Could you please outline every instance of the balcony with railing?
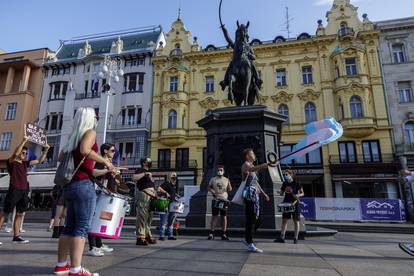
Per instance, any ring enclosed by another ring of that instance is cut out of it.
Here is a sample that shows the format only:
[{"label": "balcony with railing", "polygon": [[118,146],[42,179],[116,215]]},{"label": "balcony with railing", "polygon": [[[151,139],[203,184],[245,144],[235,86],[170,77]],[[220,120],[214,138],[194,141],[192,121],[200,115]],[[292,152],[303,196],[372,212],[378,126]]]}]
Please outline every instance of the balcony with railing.
[{"label": "balcony with railing", "polygon": [[187,131],[185,129],[179,128],[169,128],[167,129],[162,129],[160,135],[159,139],[161,143],[167,146],[175,147],[183,144],[186,140],[187,135]]},{"label": "balcony with railing", "polygon": [[179,170],[192,169],[196,169],[197,167],[197,160],[163,160],[161,161],[153,161],[152,164],[152,168],[155,169],[166,169]]},{"label": "balcony with railing", "polygon": [[330,155],[329,160],[330,168],[333,173],[340,173],[344,174],[357,173],[397,173],[397,162],[393,154],[384,154],[378,155],[374,154],[372,155]]},{"label": "balcony with railing", "polygon": [[86,93],[88,94],[82,93],[76,93],[75,96],[75,100],[92,99],[96,98],[100,98],[101,94],[100,96],[101,93],[97,92],[95,93]]},{"label": "balcony with railing", "polygon": [[348,137],[357,138],[365,137],[370,135],[375,132],[376,128],[376,124],[374,119],[370,117],[362,117],[358,118],[345,118],[341,120],[340,121],[341,124],[344,130],[344,134]]},{"label": "balcony with railing", "polygon": [[414,143],[401,143],[396,145],[396,154],[399,155],[410,154],[414,154]]},{"label": "balcony with railing", "polygon": [[135,124],[137,123],[130,123],[132,124],[126,123],[113,123],[108,126],[109,131],[110,130],[114,130],[135,129],[145,129],[146,127],[145,123]]}]

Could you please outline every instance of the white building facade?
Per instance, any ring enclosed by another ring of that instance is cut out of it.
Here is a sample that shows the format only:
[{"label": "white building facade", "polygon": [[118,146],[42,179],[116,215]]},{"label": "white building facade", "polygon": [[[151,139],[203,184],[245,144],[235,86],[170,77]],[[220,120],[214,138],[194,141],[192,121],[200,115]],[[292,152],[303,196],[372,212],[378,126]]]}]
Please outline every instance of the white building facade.
[{"label": "white building facade", "polygon": [[[394,150],[400,163],[400,168],[414,170],[414,64],[414,17],[410,17],[377,22],[375,27],[380,30],[380,54],[382,61],[385,88],[387,96],[389,117],[393,128]],[[410,183],[405,182],[404,178],[401,178],[403,191],[405,201],[408,213],[414,222],[414,182]]]},{"label": "white building facade", "polygon": [[[133,167],[139,164],[139,160],[147,154],[148,148],[147,141],[150,129],[151,117],[151,106],[153,79],[152,60],[153,54],[160,42],[165,42],[161,27],[146,28],[89,37],[63,42],[57,51],[55,58],[44,65],[44,82],[38,124],[47,130],[48,143],[51,147],[45,163],[38,167],[38,169],[51,169],[56,167],[57,157],[62,146],[66,143],[73,126],[73,120],[76,110],[80,107],[91,107],[95,109],[98,118],[97,137],[97,143],[102,145],[105,131],[104,120],[107,108],[106,142],[115,144],[119,152],[120,166]],[[103,85],[109,82],[108,78],[99,78],[105,55],[117,61],[124,73],[117,83],[113,77],[110,81],[111,95],[103,92]]]}]

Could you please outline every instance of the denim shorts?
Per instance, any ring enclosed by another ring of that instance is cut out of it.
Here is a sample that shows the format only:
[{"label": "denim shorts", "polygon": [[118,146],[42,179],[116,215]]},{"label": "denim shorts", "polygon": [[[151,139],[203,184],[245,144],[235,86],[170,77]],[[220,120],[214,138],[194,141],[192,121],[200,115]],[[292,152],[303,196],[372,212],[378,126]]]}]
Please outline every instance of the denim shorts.
[{"label": "denim shorts", "polygon": [[63,196],[65,200],[65,204],[67,209],[66,220],[65,226],[62,232],[63,235],[75,237],[86,237],[92,220],[96,205],[96,196],[95,187],[93,183],[89,180],[83,180],[79,181],[73,182],[64,187],[63,192]]}]

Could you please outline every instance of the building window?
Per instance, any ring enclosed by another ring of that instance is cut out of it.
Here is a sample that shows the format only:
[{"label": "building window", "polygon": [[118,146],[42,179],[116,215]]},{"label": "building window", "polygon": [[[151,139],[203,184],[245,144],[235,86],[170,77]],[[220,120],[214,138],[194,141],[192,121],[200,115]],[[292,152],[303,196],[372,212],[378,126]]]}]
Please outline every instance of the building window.
[{"label": "building window", "polygon": [[59,117],[59,125],[58,129],[61,130],[62,129],[63,121],[63,114],[60,114]]},{"label": "building window", "polygon": [[305,66],[307,67],[302,67],[302,70],[303,84],[311,84],[313,83],[312,66]]},{"label": "building window", "polygon": [[133,67],[143,65],[145,65],[145,58],[132,58],[134,59],[127,60],[125,64],[125,67]]},{"label": "building window", "polygon": [[171,110],[170,112],[169,110],[168,117],[168,128],[177,128],[177,112],[175,110]]},{"label": "building window", "polygon": [[158,152],[158,168],[163,169],[170,168],[171,166],[171,150],[169,149],[159,149]]},{"label": "building window", "polygon": [[176,168],[179,169],[188,168],[189,164],[189,149],[187,148],[180,148],[182,149],[177,148],[176,151]]},{"label": "building window", "polygon": [[[304,156],[303,157],[288,161],[286,161],[282,159],[281,164],[287,165],[286,164],[307,165],[322,164],[322,153],[320,148],[319,148],[310,152]],[[284,145],[280,147],[280,156],[282,157],[287,155],[292,152],[293,148],[294,145],[288,144],[290,145]]]},{"label": "building window", "polygon": [[363,115],[362,101],[360,97],[356,96],[352,96],[350,100],[350,106],[351,118],[361,118],[365,115]]},{"label": "building window", "polygon": [[65,66],[63,69],[63,75],[70,74],[70,64],[69,66]]},{"label": "building window", "polygon": [[346,74],[349,76],[357,75],[357,67],[356,58],[346,58],[345,60],[346,70]]},{"label": "building window", "polygon": [[136,114],[135,110],[136,112],[135,108],[131,108],[133,109],[128,109],[128,113],[127,122],[128,125],[135,125]]},{"label": "building window", "polygon": [[124,75],[124,91],[127,92],[143,92],[144,80],[144,73],[130,73],[132,74],[128,74]]},{"label": "building window", "polygon": [[16,118],[17,104],[18,103],[8,103],[7,106],[7,110],[5,116],[5,120],[14,120]]},{"label": "building window", "polygon": [[206,92],[214,92],[214,76],[206,76]]},{"label": "building window", "polygon": [[58,126],[58,115],[52,115],[51,118],[50,130],[57,130]]},{"label": "building window", "polygon": [[381,162],[381,157],[379,141],[375,140],[373,141],[363,141],[362,144],[363,150],[364,162],[368,163],[377,162]]},{"label": "building window", "polygon": [[406,142],[409,144],[414,144],[414,122],[412,121],[405,123],[404,127],[406,139]]},{"label": "building window", "polygon": [[413,98],[411,86],[411,82],[409,81],[405,82],[398,82],[398,86],[399,102],[401,103],[405,103],[412,102],[413,100]]},{"label": "building window", "polygon": [[335,67],[335,77],[338,78],[340,77],[340,72],[339,67]]},{"label": "building window", "polygon": [[65,99],[65,97],[67,93],[68,86],[68,82],[54,82],[50,83],[50,91],[49,100],[56,100]]},{"label": "building window", "polygon": [[92,95],[90,96],[94,97],[98,97],[99,83],[99,79],[92,79],[91,82],[91,89]]},{"label": "building window", "polygon": [[305,119],[306,123],[312,122],[317,120],[317,116],[316,107],[314,103],[310,102],[309,102],[305,104]]},{"label": "building window", "polygon": [[10,150],[12,136],[12,132],[6,132],[2,134],[0,142],[0,149],[1,151],[5,151]]},{"label": "building window", "polygon": [[392,46],[392,50],[394,63],[404,63],[405,61],[404,45],[402,44],[393,44]]},{"label": "building window", "polygon": [[134,143],[132,142],[126,142],[125,145],[125,158],[128,159],[133,158],[134,156]]},{"label": "building window", "polygon": [[289,109],[287,105],[285,104],[280,104],[278,108],[278,113],[283,115],[287,116],[287,118],[285,122],[282,124],[289,124]]},{"label": "building window", "polygon": [[169,87],[171,92],[176,92],[178,89],[178,76],[174,76],[170,77],[170,87]]},{"label": "building window", "polygon": [[276,84],[278,87],[282,86],[286,86],[286,70],[284,69],[278,69],[276,72]]},{"label": "building window", "polygon": [[355,163],[357,162],[356,153],[355,143],[353,142],[340,142],[338,143],[339,147],[340,162],[343,163]]},{"label": "building window", "polygon": [[84,92],[85,96],[87,95],[88,91],[88,80],[85,80],[84,88]]},{"label": "building window", "polygon": [[137,112],[137,123],[138,125],[141,124],[142,120],[142,108],[140,107],[138,107]]},{"label": "building window", "polygon": [[340,36],[344,36],[348,35],[348,26],[346,22],[341,22],[340,27]]}]

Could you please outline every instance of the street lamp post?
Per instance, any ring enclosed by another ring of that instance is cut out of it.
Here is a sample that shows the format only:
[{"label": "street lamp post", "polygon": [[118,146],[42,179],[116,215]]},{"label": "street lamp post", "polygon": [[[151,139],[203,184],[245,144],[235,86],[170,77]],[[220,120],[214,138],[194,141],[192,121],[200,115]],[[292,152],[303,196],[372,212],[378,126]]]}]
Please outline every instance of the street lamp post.
[{"label": "street lamp post", "polygon": [[111,79],[113,79],[115,83],[118,83],[120,79],[124,73],[121,67],[121,63],[119,59],[112,58],[108,55],[105,55],[103,63],[101,70],[98,74],[98,76],[101,80],[107,78],[107,83],[103,87],[103,92],[107,96],[105,110],[104,124],[103,143],[107,142],[106,141],[107,124],[108,118],[109,99],[110,95],[114,95],[114,93],[111,93]]}]

